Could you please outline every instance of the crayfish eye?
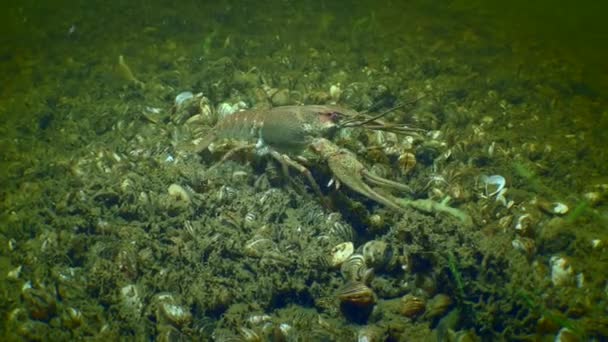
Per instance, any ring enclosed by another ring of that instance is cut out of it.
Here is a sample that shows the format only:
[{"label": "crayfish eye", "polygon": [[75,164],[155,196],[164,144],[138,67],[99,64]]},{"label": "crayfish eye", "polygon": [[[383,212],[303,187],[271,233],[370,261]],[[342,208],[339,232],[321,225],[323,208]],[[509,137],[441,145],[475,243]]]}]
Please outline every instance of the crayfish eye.
[{"label": "crayfish eye", "polygon": [[322,113],[320,114],[320,118],[321,122],[327,122],[336,123],[340,120],[341,116],[341,113],[337,112],[328,112],[326,113]]},{"label": "crayfish eye", "polygon": [[327,113],[320,113],[319,118],[322,123],[328,123],[328,122],[332,123],[336,123],[340,118],[340,113],[336,112],[329,112]]}]

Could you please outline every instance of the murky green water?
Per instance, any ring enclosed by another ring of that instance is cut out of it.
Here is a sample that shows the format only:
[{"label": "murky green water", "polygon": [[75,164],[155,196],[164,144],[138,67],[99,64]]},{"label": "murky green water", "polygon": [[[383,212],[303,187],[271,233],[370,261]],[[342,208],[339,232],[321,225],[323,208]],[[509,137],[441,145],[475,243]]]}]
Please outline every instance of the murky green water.
[{"label": "murky green water", "polygon": [[[315,341],[489,340],[602,340],[608,337],[608,285],[607,142],[608,31],[602,21],[607,5],[594,2],[557,6],[551,3],[459,1],[365,2],[228,2],[217,4],[142,1],[119,5],[82,3],[26,3],[6,5],[0,16],[2,31],[0,50],[0,139],[1,161],[0,264],[2,335],[9,340],[139,339]],[[293,105],[320,105],[311,117],[296,115]],[[370,117],[400,104],[406,104],[378,120]],[[365,127],[341,128],[350,119]],[[333,135],[314,128],[331,124]],[[364,114],[355,118],[343,116],[354,110]]]}]

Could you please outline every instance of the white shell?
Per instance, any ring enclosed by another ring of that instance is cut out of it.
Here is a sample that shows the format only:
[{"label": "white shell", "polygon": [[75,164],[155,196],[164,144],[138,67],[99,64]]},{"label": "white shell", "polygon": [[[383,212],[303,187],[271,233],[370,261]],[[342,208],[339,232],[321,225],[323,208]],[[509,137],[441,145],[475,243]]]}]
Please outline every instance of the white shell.
[{"label": "white shell", "polygon": [[330,253],[330,267],[338,267],[351,256],[354,252],[354,246],[352,242],[343,242],[333,247]]},{"label": "white shell", "polygon": [[485,194],[487,197],[491,197],[501,192],[506,185],[506,181],[504,177],[500,175],[493,175],[489,176],[482,176],[481,180],[485,186]]},{"label": "white shell", "polygon": [[560,202],[555,202],[554,204],[553,202],[553,207],[552,209],[553,213],[560,215],[564,215],[565,214],[569,211],[569,207],[567,205]]},{"label": "white shell", "polygon": [[21,273],[22,267],[21,265],[13,269],[7,273],[7,278],[10,279],[18,279]]},{"label": "white shell", "polygon": [[159,306],[159,311],[157,315],[161,316],[165,319],[178,326],[186,325],[190,322],[192,318],[192,314],[190,313],[189,309],[177,304],[172,303],[162,302]]},{"label": "white shell", "polygon": [[215,124],[217,120],[217,117],[215,112],[212,108],[210,100],[206,97],[203,96],[199,102],[200,112],[199,116],[200,115],[203,119],[203,123],[207,125],[211,126]]},{"label": "white shell", "polygon": [[275,243],[271,240],[267,238],[255,236],[246,243],[243,250],[244,254],[250,257],[261,258],[266,252],[271,251],[275,249]]},{"label": "white shell", "polygon": [[248,107],[248,105],[243,101],[239,101],[233,105],[233,108],[236,108],[237,111],[241,111],[247,109]]},{"label": "white shell", "polygon": [[238,108],[234,107],[229,103],[225,102],[219,104],[216,111],[219,119],[221,119],[232,114],[238,110]]},{"label": "white shell", "polygon": [[120,293],[121,303],[123,307],[133,315],[139,315],[143,307],[142,300],[137,286],[133,284],[130,284],[125,286],[120,289]]},{"label": "white shell", "polygon": [[550,260],[551,270],[551,277],[552,283],[556,286],[564,286],[572,284],[574,281],[574,271],[572,267],[566,258],[557,256],[553,256]]},{"label": "white shell", "polygon": [[342,91],[340,87],[340,84],[335,84],[337,85],[331,85],[330,88],[329,93],[332,100],[336,102],[340,100],[340,97],[342,93]]},{"label": "white shell", "polygon": [[176,200],[178,201],[182,201],[186,203],[190,203],[191,201],[189,193],[181,186],[177,184],[173,183],[175,184],[171,184],[168,188],[168,194]]},{"label": "white shell", "polygon": [[378,240],[370,240],[363,245],[361,253],[363,254],[366,264],[367,265],[376,269],[383,268],[389,261],[389,257],[387,253],[389,253],[389,248],[388,244],[384,241]]},{"label": "white shell", "polygon": [[175,105],[179,107],[180,106],[186,101],[194,97],[194,95],[192,92],[188,91],[186,91],[179,93],[175,98]]}]

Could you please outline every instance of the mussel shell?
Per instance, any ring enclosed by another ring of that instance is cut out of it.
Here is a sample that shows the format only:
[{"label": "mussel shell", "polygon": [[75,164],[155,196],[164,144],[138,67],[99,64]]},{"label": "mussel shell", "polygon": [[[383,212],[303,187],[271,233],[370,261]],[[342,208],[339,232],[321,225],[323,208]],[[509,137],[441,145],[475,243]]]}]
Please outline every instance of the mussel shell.
[{"label": "mussel shell", "polygon": [[338,298],[340,301],[340,307],[341,311],[348,320],[361,324],[366,323],[372,312],[376,301],[376,296],[372,289],[361,282],[352,281],[347,283],[338,290]]},{"label": "mussel shell", "polygon": [[358,330],[357,335],[357,341],[378,342],[385,341],[387,337],[387,333],[386,328],[380,326],[374,325],[366,325]]},{"label": "mussel shell", "polygon": [[342,242],[355,241],[356,237],[356,233],[350,225],[338,221],[332,223],[332,226],[329,231],[329,235],[336,238],[337,240]]},{"label": "mussel shell", "polygon": [[394,257],[393,249],[391,247],[387,242],[379,240],[372,240],[365,243],[362,247],[361,252],[364,257],[366,264],[370,267],[372,267],[376,270],[386,269],[390,268],[394,265],[396,261]]},{"label": "mussel shell", "polygon": [[354,246],[352,242],[343,242],[333,247],[330,253],[329,263],[331,267],[336,267],[336,268],[340,266],[353,254],[354,250]]},{"label": "mussel shell", "polygon": [[373,269],[369,269],[362,254],[355,253],[343,262],[341,266],[341,273],[345,280],[350,281],[359,281],[364,283],[369,281],[373,275]]},{"label": "mussel shell", "polygon": [[434,318],[443,316],[448,310],[453,303],[452,299],[448,295],[440,293],[434,296],[429,302],[425,313],[425,317],[429,319],[433,319]]},{"label": "mussel shell", "polygon": [[425,311],[426,307],[426,302],[424,298],[412,295],[413,294],[407,294],[401,298],[400,307],[400,313],[405,316],[411,318],[416,317],[420,315]]},{"label": "mussel shell", "polygon": [[358,307],[366,307],[374,305],[376,302],[376,298],[375,294],[373,290],[363,283],[358,281],[350,281],[338,290],[338,298],[342,303],[346,303],[351,304]]}]

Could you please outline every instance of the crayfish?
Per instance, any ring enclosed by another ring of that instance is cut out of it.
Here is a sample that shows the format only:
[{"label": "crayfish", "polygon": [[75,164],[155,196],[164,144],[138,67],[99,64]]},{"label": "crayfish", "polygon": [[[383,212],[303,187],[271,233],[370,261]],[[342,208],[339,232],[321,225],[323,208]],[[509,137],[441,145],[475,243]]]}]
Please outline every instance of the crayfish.
[{"label": "crayfish", "polygon": [[227,152],[220,161],[210,167],[214,168],[241,150],[250,149],[261,155],[269,155],[281,164],[285,174],[290,166],[305,176],[316,194],[323,199],[322,191],[309,170],[304,164],[307,159],[303,156],[311,151],[326,161],[333,175],[332,181],[337,187],[341,184],[368,198],[398,211],[403,211],[405,206],[390,196],[373,189],[370,185],[411,192],[408,186],[376,175],[370,171],[359,161],[354,153],[335,144],[329,139],[340,129],[352,127],[414,134],[417,130],[404,125],[387,124],[380,119],[392,110],[373,116],[361,113],[335,105],[293,105],[261,110],[253,109],[234,113],[220,120],[203,138],[196,142],[196,150],[201,151],[218,141],[230,140],[234,147]]}]

